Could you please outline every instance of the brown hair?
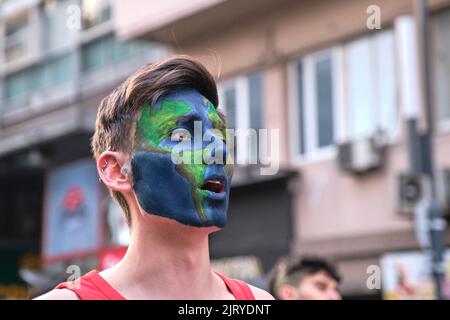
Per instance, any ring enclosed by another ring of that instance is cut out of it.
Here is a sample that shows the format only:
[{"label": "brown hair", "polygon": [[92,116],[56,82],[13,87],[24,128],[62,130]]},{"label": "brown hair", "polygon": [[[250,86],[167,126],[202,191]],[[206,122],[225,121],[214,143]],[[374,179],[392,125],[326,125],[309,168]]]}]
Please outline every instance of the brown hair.
[{"label": "brown hair", "polygon": [[[145,103],[155,105],[158,99],[174,90],[185,88],[195,89],[206,98],[217,108],[218,104],[217,88],[213,77],[202,64],[188,56],[178,55],[154,64],[148,64],[139,69],[101,101],[96,118],[95,132],[92,138],[92,151],[96,161],[102,153],[107,150],[131,153],[132,149],[135,124],[141,109]],[[124,211],[128,224],[132,224],[129,207],[123,195],[119,191],[110,190],[112,197],[117,201]]]},{"label": "brown hair", "polygon": [[333,263],[323,258],[316,256],[306,256],[302,258],[293,258],[285,257],[279,260],[269,275],[269,290],[276,299],[280,299],[279,290],[283,284],[288,284],[297,287],[305,276],[321,272],[325,272],[330,278],[334,279],[337,283],[341,283],[341,276]]}]

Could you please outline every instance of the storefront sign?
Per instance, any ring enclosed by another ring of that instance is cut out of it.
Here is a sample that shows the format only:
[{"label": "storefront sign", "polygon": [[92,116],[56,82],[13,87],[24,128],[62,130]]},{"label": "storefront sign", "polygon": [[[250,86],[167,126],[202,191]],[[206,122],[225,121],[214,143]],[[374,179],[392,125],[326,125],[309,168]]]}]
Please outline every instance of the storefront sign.
[{"label": "storefront sign", "polygon": [[44,218],[42,247],[43,263],[49,263],[59,261],[65,261],[98,252],[101,245],[102,233],[102,225],[100,211],[100,189],[95,162],[89,159],[66,165],[49,171],[46,180],[44,206]]},{"label": "storefront sign", "polygon": [[[406,252],[390,253],[383,256],[381,260],[381,271],[383,298],[389,300],[397,300],[402,299],[409,300],[418,299],[422,300],[435,299],[434,282],[431,272],[431,256],[419,251]],[[444,257],[445,261],[446,275],[443,285],[443,294],[446,299],[450,299],[450,250],[447,250]]]}]

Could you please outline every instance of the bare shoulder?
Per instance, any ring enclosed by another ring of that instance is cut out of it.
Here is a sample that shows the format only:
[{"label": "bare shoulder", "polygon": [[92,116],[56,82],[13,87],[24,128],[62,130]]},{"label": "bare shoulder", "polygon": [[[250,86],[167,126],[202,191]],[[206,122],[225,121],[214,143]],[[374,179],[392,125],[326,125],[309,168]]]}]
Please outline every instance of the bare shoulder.
[{"label": "bare shoulder", "polygon": [[249,285],[250,288],[255,297],[256,300],[275,300],[274,298],[271,294],[264,290],[253,286],[251,285]]},{"label": "bare shoulder", "polygon": [[66,289],[54,289],[34,299],[35,300],[79,300],[79,298],[73,291]]}]

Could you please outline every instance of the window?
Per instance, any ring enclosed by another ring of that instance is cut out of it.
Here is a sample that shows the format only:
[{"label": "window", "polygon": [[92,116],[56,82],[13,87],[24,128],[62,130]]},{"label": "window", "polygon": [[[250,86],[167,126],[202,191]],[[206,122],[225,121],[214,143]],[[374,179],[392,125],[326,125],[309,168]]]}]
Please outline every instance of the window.
[{"label": "window", "polygon": [[371,135],[380,130],[392,134],[395,129],[397,116],[396,97],[396,85],[394,55],[394,40],[392,31],[386,31],[352,41],[344,46],[345,67],[346,74],[345,78],[346,98],[346,104],[348,109],[349,121],[348,136],[352,138],[362,137]]},{"label": "window", "polygon": [[6,102],[15,105],[24,101],[30,94],[42,92],[49,89],[69,82],[75,76],[75,66],[72,55],[63,55],[65,56],[58,57],[46,63],[22,70],[19,72],[9,75],[5,78],[4,95]]},{"label": "window", "polygon": [[297,114],[296,123],[298,126],[298,145],[297,147],[300,154],[304,154],[306,150],[305,143],[305,126],[304,107],[303,98],[304,94],[303,89],[303,65],[301,62],[296,65],[296,83],[297,85],[295,89],[297,90]]},{"label": "window", "polygon": [[224,102],[227,118],[227,122],[228,128],[233,129],[237,128],[236,127],[236,90],[235,86],[231,86],[233,87],[226,88],[224,96]]},{"label": "window", "polygon": [[111,5],[109,0],[82,0],[83,29],[86,30],[101,24],[111,19]]},{"label": "window", "polygon": [[440,121],[444,120],[450,121],[450,39],[449,35],[450,31],[450,10],[446,10],[435,17],[435,35],[434,40],[435,48],[434,53],[435,51],[435,95],[437,113],[437,117]]},{"label": "window", "polygon": [[334,111],[335,105],[334,101],[333,80],[333,64],[331,51],[325,51],[317,53],[311,54],[294,64],[294,70],[295,76],[293,80],[295,84],[295,114],[291,120],[291,124],[295,129],[295,146],[296,154],[303,155],[316,153],[316,152],[333,144],[334,140]]},{"label": "window", "polygon": [[16,101],[21,98],[23,98],[25,94],[29,91],[28,88],[28,75],[26,71],[22,71],[8,76],[5,79],[4,91],[5,89],[4,95],[5,99],[10,102]]},{"label": "window", "polygon": [[316,96],[317,106],[317,125],[318,147],[324,147],[333,144],[333,108],[332,75],[331,56],[326,56],[317,60],[315,66]]},{"label": "window", "polygon": [[66,83],[71,80],[72,80],[76,73],[74,60],[72,55],[65,55],[54,60],[51,66],[52,85],[58,85]]},{"label": "window", "polygon": [[262,118],[262,77],[260,73],[253,73],[248,76],[249,96],[250,128],[259,129],[263,127]]},{"label": "window", "polygon": [[[220,102],[227,116],[227,127],[230,129],[240,130],[253,129],[257,130],[263,128],[264,122],[262,102],[263,97],[262,94],[263,89],[262,82],[262,72],[256,72],[245,76],[241,76],[230,80],[224,83],[219,85],[219,90]],[[257,134],[245,137],[244,135],[235,138],[234,152],[235,162],[257,164],[258,140],[258,131],[253,131]]]},{"label": "window", "polygon": [[136,56],[152,49],[154,45],[147,43],[142,43],[138,41],[128,42],[120,41],[113,35],[109,35],[97,40],[86,45],[82,48],[82,56],[83,70],[88,72],[97,70],[123,61],[132,56]]},{"label": "window", "polygon": [[349,43],[345,48],[346,52],[345,59],[347,75],[346,80],[347,107],[349,111],[350,124],[349,133],[356,136],[369,133],[372,129],[373,110],[371,105],[374,101],[373,80],[371,69],[371,57],[372,50],[370,42],[366,37]]},{"label": "window", "polygon": [[14,61],[24,57],[28,55],[30,50],[30,40],[31,42],[29,23],[29,11],[24,11],[19,14],[7,19],[5,25],[5,36],[4,49],[5,61],[8,62]]},{"label": "window", "polygon": [[323,153],[328,154],[331,146],[337,142],[371,136],[380,131],[386,133],[388,137],[394,136],[396,132],[398,113],[396,102],[396,77],[395,66],[394,37],[392,29],[356,39],[339,46],[307,55],[298,61],[293,62],[289,69],[291,88],[291,115],[290,120],[291,132],[293,136],[291,148],[295,157],[306,158],[313,158]]},{"label": "window", "polygon": [[66,48],[76,41],[77,34],[76,30],[70,30],[67,28],[68,10],[69,6],[78,3],[74,0],[61,0],[57,1],[53,0],[44,1],[41,8],[42,12],[42,25],[44,37],[42,39],[42,47],[45,52],[50,52],[62,48]]}]

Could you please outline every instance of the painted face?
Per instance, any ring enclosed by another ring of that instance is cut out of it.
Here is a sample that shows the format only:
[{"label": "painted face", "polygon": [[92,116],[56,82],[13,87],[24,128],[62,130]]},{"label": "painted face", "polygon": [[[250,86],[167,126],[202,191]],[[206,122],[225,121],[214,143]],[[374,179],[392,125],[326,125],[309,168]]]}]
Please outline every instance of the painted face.
[{"label": "painted face", "polygon": [[131,162],[134,183],[133,187],[140,205],[147,213],[173,219],[183,224],[200,227],[216,226],[221,228],[226,224],[228,203],[232,172],[232,164],[226,164],[225,124],[218,115],[212,103],[196,91],[187,89],[174,92],[161,98],[155,106],[145,105],[137,122],[133,156]]}]

